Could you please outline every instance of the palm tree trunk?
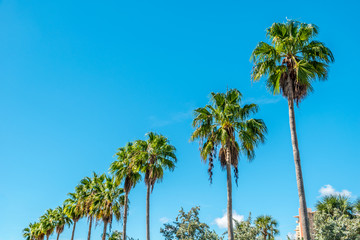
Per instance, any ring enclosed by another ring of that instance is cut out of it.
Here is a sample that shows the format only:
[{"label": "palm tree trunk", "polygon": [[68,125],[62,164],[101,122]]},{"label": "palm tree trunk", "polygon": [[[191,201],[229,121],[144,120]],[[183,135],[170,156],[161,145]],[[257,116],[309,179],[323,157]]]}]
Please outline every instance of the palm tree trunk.
[{"label": "palm tree trunk", "polygon": [[227,215],[228,235],[228,239],[230,240],[234,240],[233,226],[232,209],[232,188],[231,169],[231,160],[230,149],[227,148],[226,151],[226,159],[227,179]]},{"label": "palm tree trunk", "polygon": [[294,106],[294,102],[292,99],[288,99],[289,115],[289,122],[290,126],[291,136],[293,151],[295,165],[297,185],[299,198],[300,208],[300,214],[299,216],[302,228],[304,240],[309,240],[311,239],[310,234],[309,222],[308,218],[306,201],[305,196],[304,186],[301,167],[300,157],[297,137],[295,119]]},{"label": "palm tree trunk", "polygon": [[104,221],[104,227],[103,231],[102,240],[105,240],[106,238],[107,224],[109,223],[106,221]]},{"label": "palm tree trunk", "polygon": [[92,223],[93,220],[91,215],[89,219],[89,223],[88,238],[86,239],[90,240],[91,237]]},{"label": "palm tree trunk", "polygon": [[59,240],[60,231],[57,235],[57,239],[55,240]]},{"label": "palm tree trunk", "polygon": [[72,233],[71,240],[75,239],[74,238],[75,229],[77,221],[74,221],[74,223]]},{"label": "palm tree trunk", "polygon": [[49,240],[49,236],[51,235],[46,235],[46,239]]},{"label": "palm tree trunk", "polygon": [[124,205],[125,203],[124,210],[123,225],[123,235],[122,239],[125,240],[126,240],[126,233],[127,219],[128,203],[128,192],[126,192],[125,195],[125,201]]},{"label": "palm tree trunk", "polygon": [[147,187],[147,191],[146,204],[146,239],[149,240],[150,240],[150,183]]}]

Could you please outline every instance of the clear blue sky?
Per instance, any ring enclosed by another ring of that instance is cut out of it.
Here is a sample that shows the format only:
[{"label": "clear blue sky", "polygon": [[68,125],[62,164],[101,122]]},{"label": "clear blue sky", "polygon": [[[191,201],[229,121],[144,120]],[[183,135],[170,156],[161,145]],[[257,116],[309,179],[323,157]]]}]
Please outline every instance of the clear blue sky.
[{"label": "clear blue sky", "polygon": [[[336,62],[332,65],[328,82],[315,84],[315,92],[308,97],[296,111],[297,124],[308,206],[312,208],[320,196],[319,189],[329,183],[336,191],[349,190],[355,197],[360,196],[359,173],[360,162],[358,153],[360,128],[358,62],[359,23],[358,14],[360,7],[358,1],[342,1],[338,4],[333,1],[164,1],[49,1],[1,0],[0,8],[0,240],[18,240],[22,238],[22,229],[43,214],[46,209],[58,206],[74,188],[81,178],[91,175],[92,171],[100,173],[106,172],[116,150],[127,142],[141,138],[149,131],[156,131],[167,136],[177,148],[179,162],[174,172],[165,174],[163,183],[156,185],[151,198],[151,235],[154,240],[161,239],[159,230],[165,218],[174,220],[180,207],[188,209],[196,205],[201,206],[201,218],[219,233],[224,232],[215,223],[215,219],[223,217],[226,207],[226,177],[217,164],[212,186],[208,183],[207,166],[200,161],[197,143],[190,143],[192,109],[206,105],[210,91],[225,91],[227,87],[237,88],[243,93],[245,101],[258,103],[262,109],[257,116],[265,119],[269,130],[266,143],[257,149],[257,157],[251,164],[242,159],[239,168],[239,186],[233,188],[234,210],[242,216],[251,211],[253,215],[271,214],[279,221],[282,239],[295,229],[298,201],[288,119],[287,102],[280,96],[272,96],[266,90],[263,82],[252,84],[250,80],[251,65],[249,57],[257,42],[265,40],[265,29],[275,22],[289,18],[317,24],[320,28],[319,40],[324,41],[334,52]],[[145,188],[142,182],[130,194],[129,235],[145,240]],[[82,221],[76,231],[75,240],[86,240],[87,229],[86,222]],[[69,239],[71,230],[66,229],[61,239]],[[99,239],[101,225],[94,232],[93,239]],[[112,229],[121,229],[121,224],[115,223]]]}]

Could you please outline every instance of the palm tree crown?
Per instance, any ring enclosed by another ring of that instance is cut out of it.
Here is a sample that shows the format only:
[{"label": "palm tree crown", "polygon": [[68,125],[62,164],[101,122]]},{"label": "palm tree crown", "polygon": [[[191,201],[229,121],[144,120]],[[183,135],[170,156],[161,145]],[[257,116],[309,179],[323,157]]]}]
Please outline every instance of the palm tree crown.
[{"label": "palm tree crown", "polygon": [[116,154],[118,160],[114,162],[110,165],[110,172],[114,174],[115,180],[118,184],[124,183],[124,192],[129,193],[132,188],[141,180],[141,176],[140,172],[136,168],[134,156],[136,153],[135,148],[133,143],[129,143],[124,147],[120,148]]},{"label": "palm tree crown", "polygon": [[147,134],[148,139],[146,141],[142,140],[135,141],[137,154],[136,157],[138,166],[141,166],[141,171],[145,173],[145,181],[146,185],[151,187],[151,190],[153,190],[154,186],[157,181],[161,181],[163,178],[164,169],[174,170],[177,159],[175,154],[176,148],[170,144],[169,140],[164,136],[153,132]]},{"label": "palm tree crown", "polygon": [[113,178],[106,176],[104,182],[97,185],[97,189],[94,198],[92,207],[95,216],[98,221],[103,221],[104,225],[103,240],[105,240],[107,227],[107,224],[110,224],[110,228],[113,221],[113,216],[118,221],[120,220],[123,206],[124,206],[124,198],[123,194],[124,192],[123,188],[121,188],[116,183]]},{"label": "palm tree crown", "polygon": [[282,92],[285,97],[293,100],[299,103],[307,94],[313,90],[312,83],[313,80],[326,80],[328,73],[328,64],[334,61],[334,57],[330,49],[326,47],[324,43],[314,40],[318,33],[318,27],[313,24],[300,23],[289,19],[286,23],[274,23],[271,27],[267,29],[267,37],[271,40],[271,44],[260,42],[254,50],[251,59],[255,64],[252,74],[252,78],[255,82],[262,77],[267,76],[267,86],[270,91],[275,94]]},{"label": "palm tree crown", "polygon": [[316,209],[321,212],[325,212],[325,213],[333,215],[335,210],[337,210],[341,213],[350,217],[354,215],[355,208],[351,201],[349,197],[341,195],[328,195],[330,196],[325,196],[320,200],[318,201],[316,205]]},{"label": "palm tree crown", "polygon": [[201,156],[204,161],[209,160],[209,178],[212,182],[212,170],[214,166],[213,161],[217,154],[217,146],[221,146],[218,154],[221,166],[225,169],[226,163],[226,158],[227,150],[230,154],[230,163],[234,168],[236,181],[238,177],[237,173],[238,159],[241,152],[251,161],[255,156],[255,148],[259,143],[264,142],[267,129],[265,123],[260,119],[248,118],[259,110],[257,104],[247,104],[242,107],[240,106],[242,95],[237,89],[232,89],[224,93],[211,93],[211,104],[195,110],[195,116],[192,126],[196,128],[191,137],[192,141],[200,139],[200,146]]},{"label": "palm tree crown", "polygon": [[277,229],[278,225],[277,221],[272,218],[272,216],[267,215],[264,215],[257,217],[254,223],[260,231],[260,233],[262,236],[264,240],[269,239],[274,239],[275,235],[279,234],[279,230]]},{"label": "palm tree crown", "polygon": [[[71,218],[66,215],[63,207],[59,206],[54,211],[54,215],[55,225],[56,229],[55,230],[58,235],[59,236],[64,230],[65,225],[71,226],[72,222]],[[57,238],[58,240],[58,237]]]}]

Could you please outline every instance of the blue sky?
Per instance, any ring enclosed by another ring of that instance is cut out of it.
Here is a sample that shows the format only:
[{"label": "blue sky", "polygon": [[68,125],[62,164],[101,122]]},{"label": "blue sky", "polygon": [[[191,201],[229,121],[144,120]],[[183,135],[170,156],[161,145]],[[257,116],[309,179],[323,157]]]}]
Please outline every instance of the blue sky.
[{"label": "blue sky", "polygon": [[[189,143],[193,108],[206,105],[210,91],[225,91],[227,87],[240,89],[244,96],[244,101],[258,103],[261,109],[257,117],[265,119],[269,130],[266,143],[257,149],[257,158],[251,163],[241,160],[239,168],[239,185],[233,189],[233,207],[237,214],[247,216],[250,210],[254,217],[261,214],[270,214],[279,221],[282,240],[295,229],[298,201],[288,121],[287,102],[280,96],[273,96],[267,92],[263,83],[250,83],[251,64],[248,59],[257,42],[265,40],[265,29],[275,22],[289,18],[317,24],[320,28],[319,39],[332,49],[337,62],[332,64],[328,82],[314,84],[315,90],[296,111],[296,117],[308,206],[312,208],[321,195],[320,188],[327,192],[348,190],[355,197],[360,196],[358,149],[360,129],[357,125],[360,121],[358,92],[360,81],[356,72],[360,50],[354,46],[359,40],[358,3],[354,1],[305,1],[298,2],[270,1],[106,1],[47,1],[1,0],[0,5],[0,180],[0,240],[20,240],[23,228],[43,214],[45,210],[60,205],[82,177],[91,175],[93,171],[100,173],[107,172],[116,149],[131,141],[144,137],[146,132],[156,131],[167,136],[176,147],[179,161],[174,172],[165,174],[163,182],[155,186],[151,199],[151,234],[153,239],[161,239],[159,230],[164,220],[174,220],[181,206],[187,210],[196,205],[201,206],[201,218],[219,233],[226,231],[217,226],[215,219],[223,217],[226,207],[226,177],[217,163],[212,186],[208,183],[207,166],[200,161],[197,143]],[[142,182],[130,193],[131,202],[127,234],[145,240],[145,186]],[[87,227],[84,219],[76,230],[75,240],[86,239]],[[92,239],[98,239],[102,227],[98,225]],[[67,228],[61,238],[70,239],[71,230]],[[121,224],[115,223],[112,229],[121,229]]]}]

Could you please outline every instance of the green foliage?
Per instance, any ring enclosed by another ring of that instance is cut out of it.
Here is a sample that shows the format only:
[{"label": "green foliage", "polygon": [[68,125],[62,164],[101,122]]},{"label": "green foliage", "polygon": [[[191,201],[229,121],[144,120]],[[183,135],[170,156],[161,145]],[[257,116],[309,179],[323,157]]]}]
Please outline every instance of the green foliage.
[{"label": "green foliage", "polygon": [[193,207],[190,211],[186,213],[183,209],[180,210],[178,215],[175,221],[171,224],[164,224],[164,228],[160,228],[160,233],[164,236],[166,240],[172,240],[176,239],[181,240],[220,240],[224,238],[218,236],[215,231],[211,231],[208,225],[200,222],[199,215],[200,207]]},{"label": "green foliage", "polygon": [[106,176],[105,177],[104,181],[99,183],[96,186],[95,195],[94,193],[93,203],[91,207],[91,211],[93,211],[95,216],[97,220],[101,220],[105,223],[112,223],[114,217],[119,221],[121,217],[121,212],[124,205],[124,190],[121,188],[119,186],[113,178]]},{"label": "green foliage", "polygon": [[354,211],[355,211],[354,205],[350,200],[350,198],[345,196],[339,195],[331,195],[323,197],[321,200],[318,201],[316,205],[316,209],[321,212],[324,212],[328,214],[333,215],[335,210],[339,211],[340,213],[345,215],[351,217],[354,215]]},{"label": "green foliage", "polygon": [[136,168],[136,159],[135,157],[137,153],[136,149],[133,143],[128,143],[125,147],[119,148],[116,154],[117,158],[117,161],[113,162],[110,167],[110,171],[115,177],[116,183],[124,183],[124,192],[129,193],[132,188],[141,180],[141,175],[139,169]]},{"label": "green foliage", "polygon": [[263,77],[267,77],[266,84],[269,90],[274,94],[282,93],[287,98],[295,101],[298,103],[304,98],[313,90],[312,83],[315,80],[326,80],[328,73],[328,64],[334,61],[334,57],[330,49],[326,47],[324,43],[315,40],[318,33],[318,28],[316,25],[297,22],[289,19],[286,23],[274,23],[271,27],[267,29],[267,36],[272,44],[261,42],[257,45],[252,54],[251,59],[254,63],[254,67],[252,73],[252,80],[257,81]]},{"label": "green foliage", "polygon": [[[114,231],[109,234],[107,234],[108,240],[122,240],[122,232],[116,230]],[[126,237],[127,239],[125,240],[135,240],[134,238],[130,237]]]},{"label": "green foliage", "polygon": [[241,153],[245,155],[250,160],[254,158],[255,154],[254,148],[265,139],[266,127],[264,122],[260,119],[248,118],[259,110],[257,104],[248,104],[240,106],[242,95],[237,89],[232,89],[224,93],[211,93],[211,104],[205,106],[205,107],[196,109],[194,112],[195,117],[192,126],[196,128],[191,137],[191,141],[200,140],[200,155],[204,161],[209,161],[209,170],[208,168],[210,183],[212,179],[213,160],[217,154],[217,147],[221,146],[218,154],[221,166],[224,168],[227,164],[226,156],[230,156],[229,163],[234,167],[236,181],[237,179],[237,169],[239,157]]},{"label": "green foliage", "polygon": [[70,225],[72,224],[72,220],[65,214],[64,209],[63,207],[59,206],[54,211],[54,215],[53,217],[55,222],[56,232],[57,234],[61,234],[64,230],[65,225],[71,226]]},{"label": "green foliage", "polygon": [[261,236],[260,238],[263,239],[274,239],[276,235],[280,234],[279,233],[279,230],[277,229],[278,225],[277,221],[270,216],[268,215],[263,215],[258,217],[257,217],[255,221],[255,224]]},{"label": "green foliage", "polygon": [[136,172],[139,170],[145,174],[145,184],[153,189],[156,182],[161,182],[163,178],[164,170],[174,170],[177,159],[175,153],[176,149],[170,142],[166,137],[160,134],[150,132],[146,135],[149,139],[145,140],[139,140],[135,142],[135,148],[136,153],[134,157],[136,165],[134,171]]},{"label": "green foliage", "polygon": [[251,213],[250,213],[246,221],[240,221],[240,222],[235,220],[234,232],[234,236],[235,240],[256,240],[257,235],[259,234],[259,230],[252,224]]},{"label": "green foliage", "polygon": [[315,240],[360,240],[360,217],[356,216],[352,218],[348,215],[344,213],[337,209],[334,209],[331,214],[324,211],[315,212],[314,227],[315,232],[314,237]]}]

